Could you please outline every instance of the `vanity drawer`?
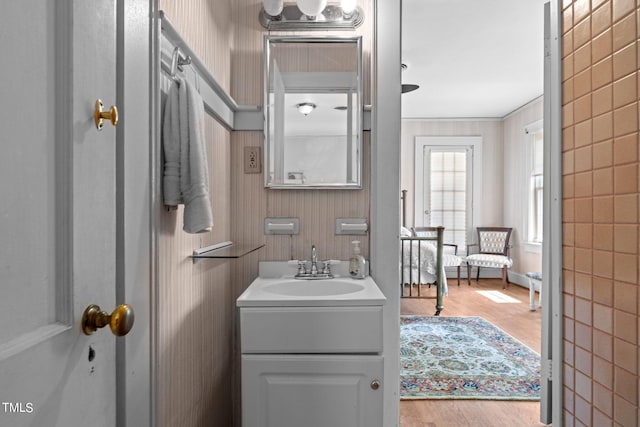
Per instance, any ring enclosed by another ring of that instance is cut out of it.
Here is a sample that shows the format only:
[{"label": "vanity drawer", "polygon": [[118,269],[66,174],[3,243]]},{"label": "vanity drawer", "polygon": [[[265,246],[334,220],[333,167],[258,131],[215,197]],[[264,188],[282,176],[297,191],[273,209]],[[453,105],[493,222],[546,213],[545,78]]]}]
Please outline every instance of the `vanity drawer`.
[{"label": "vanity drawer", "polygon": [[301,353],[382,353],[382,306],[377,306],[345,307],[248,307],[240,309],[241,339],[241,350],[243,354],[258,353],[278,353],[282,354]]}]

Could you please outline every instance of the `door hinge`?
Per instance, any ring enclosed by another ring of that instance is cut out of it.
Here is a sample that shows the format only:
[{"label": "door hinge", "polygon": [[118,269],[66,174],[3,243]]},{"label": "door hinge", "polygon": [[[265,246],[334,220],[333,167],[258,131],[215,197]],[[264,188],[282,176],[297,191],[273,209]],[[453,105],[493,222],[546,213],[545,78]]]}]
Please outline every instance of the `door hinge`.
[{"label": "door hinge", "polygon": [[552,381],[552,362],[551,358],[546,360],[541,360],[541,379],[550,382]]}]

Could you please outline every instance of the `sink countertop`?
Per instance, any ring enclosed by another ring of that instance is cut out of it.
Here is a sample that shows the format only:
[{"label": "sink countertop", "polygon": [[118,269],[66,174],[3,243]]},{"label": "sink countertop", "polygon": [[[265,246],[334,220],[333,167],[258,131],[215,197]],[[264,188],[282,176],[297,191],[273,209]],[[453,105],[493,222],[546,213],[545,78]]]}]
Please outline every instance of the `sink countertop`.
[{"label": "sink countertop", "polygon": [[[293,273],[279,277],[257,277],[236,301],[237,307],[296,307],[359,306],[383,306],[386,302],[386,298],[372,278],[368,275],[363,279],[358,279],[337,275],[334,279],[314,280],[294,279]],[[326,285],[331,288],[333,284],[348,290],[343,293],[339,292],[335,293],[323,294],[322,287]],[[326,281],[339,282],[330,284]]]},{"label": "sink countertop", "polygon": [[[288,277],[292,278],[297,272],[297,261],[259,261],[259,267],[258,276],[265,278],[277,278]],[[350,278],[348,269],[349,265],[349,261],[340,261],[332,260],[331,266],[331,270],[335,277]],[[369,263],[367,259],[365,263],[365,275],[369,276]]]}]

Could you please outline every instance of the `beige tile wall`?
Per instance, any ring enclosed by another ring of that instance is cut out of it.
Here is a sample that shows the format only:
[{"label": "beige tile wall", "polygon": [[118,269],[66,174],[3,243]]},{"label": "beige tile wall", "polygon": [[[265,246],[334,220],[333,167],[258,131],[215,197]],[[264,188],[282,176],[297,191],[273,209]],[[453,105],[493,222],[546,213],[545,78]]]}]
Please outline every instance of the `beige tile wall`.
[{"label": "beige tile wall", "polygon": [[639,244],[638,175],[638,30],[640,26],[640,10],[635,0],[563,0],[563,194],[564,296],[564,419],[567,426],[638,425],[639,353],[640,327],[638,289]]}]

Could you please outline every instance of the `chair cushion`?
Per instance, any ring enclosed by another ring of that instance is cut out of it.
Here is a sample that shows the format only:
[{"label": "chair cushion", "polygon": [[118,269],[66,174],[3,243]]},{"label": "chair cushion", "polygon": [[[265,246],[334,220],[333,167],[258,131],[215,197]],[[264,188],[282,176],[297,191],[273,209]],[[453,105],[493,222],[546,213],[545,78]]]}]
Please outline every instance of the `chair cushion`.
[{"label": "chair cushion", "polygon": [[510,258],[503,255],[483,254],[473,254],[466,257],[467,264],[474,266],[485,267],[500,268],[505,267],[510,268],[512,265],[512,261]]},{"label": "chair cushion", "polygon": [[502,231],[484,231],[479,234],[480,244],[480,252],[487,252],[503,254],[505,250],[506,240],[509,233]]},{"label": "chair cushion", "polygon": [[443,265],[446,267],[456,267],[461,265],[462,259],[461,257],[453,254],[443,254]]}]

